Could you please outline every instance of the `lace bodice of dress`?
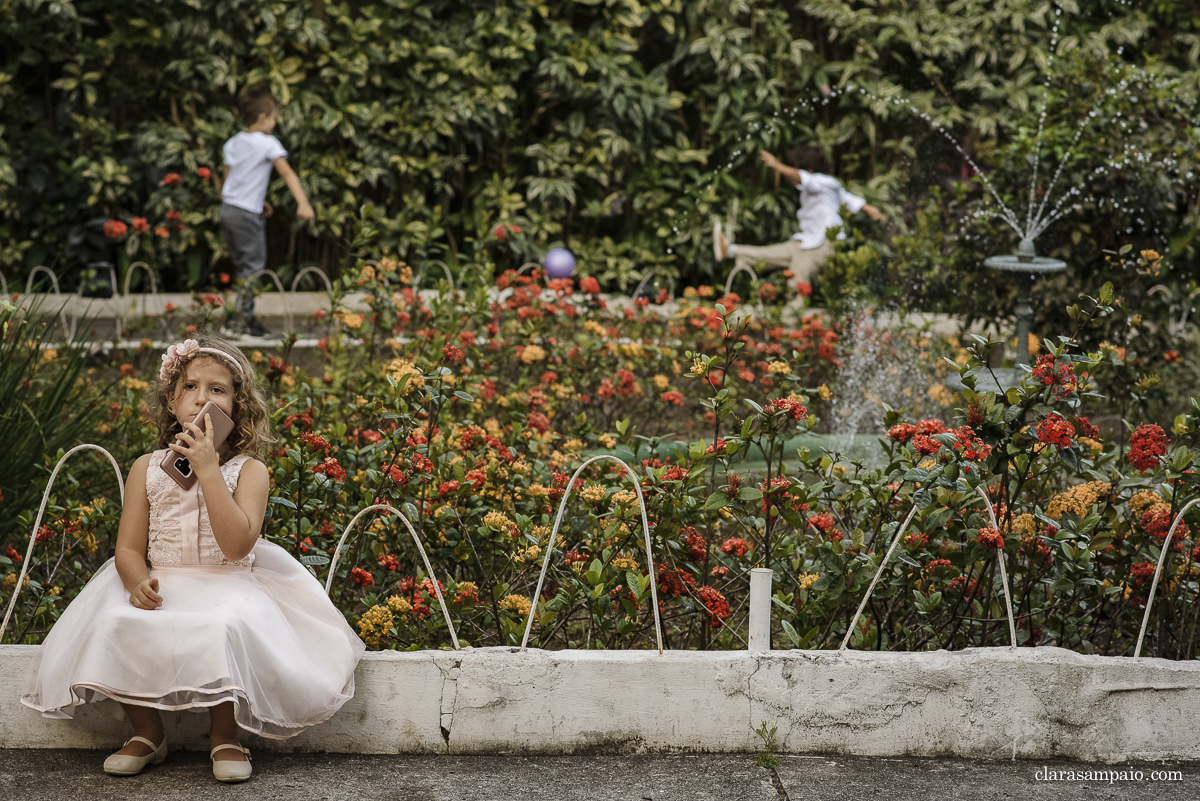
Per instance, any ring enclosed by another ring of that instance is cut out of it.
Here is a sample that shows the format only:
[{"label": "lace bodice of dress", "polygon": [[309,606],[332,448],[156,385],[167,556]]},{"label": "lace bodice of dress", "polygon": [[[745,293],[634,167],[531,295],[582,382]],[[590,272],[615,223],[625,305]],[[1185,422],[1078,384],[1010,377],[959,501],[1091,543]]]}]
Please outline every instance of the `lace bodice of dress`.
[{"label": "lace bodice of dress", "polygon": [[[230,560],[225,557],[213,534],[200,483],[196,482],[190,490],[183,490],[162,469],[160,464],[168,451],[164,449],[153,452],[147,472],[146,485],[150,511],[148,557],[153,566],[178,565],[221,565],[250,566],[253,562],[253,552],[240,560]],[[237,454],[219,468],[231,495],[236,490],[241,468],[250,457]]]}]

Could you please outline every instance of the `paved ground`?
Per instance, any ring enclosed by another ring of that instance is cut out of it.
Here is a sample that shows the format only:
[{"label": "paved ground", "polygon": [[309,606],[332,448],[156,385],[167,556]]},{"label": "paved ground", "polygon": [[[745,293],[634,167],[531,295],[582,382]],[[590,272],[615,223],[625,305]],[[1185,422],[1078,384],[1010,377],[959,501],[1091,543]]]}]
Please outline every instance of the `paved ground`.
[{"label": "paved ground", "polygon": [[[150,767],[140,777],[110,778],[99,770],[106,752],[58,750],[0,750],[0,799],[7,801],[106,801],[110,799],[210,799],[394,801],[666,801],[768,801],[818,799],[857,801],[956,799],[1163,799],[1189,801],[1200,797],[1200,763],[1109,766],[1073,763],[781,756],[775,773],[756,766],[752,755],[603,756],[543,757],[439,757],[265,754],[255,757],[256,775],[243,785],[221,785],[213,780],[204,753],[174,752],[163,765]],[[1077,773],[1090,770],[1142,772],[1142,778],[1080,780]],[[1040,781],[1047,771],[1076,771],[1075,779]],[[1179,780],[1153,780],[1152,771],[1178,771]]]}]

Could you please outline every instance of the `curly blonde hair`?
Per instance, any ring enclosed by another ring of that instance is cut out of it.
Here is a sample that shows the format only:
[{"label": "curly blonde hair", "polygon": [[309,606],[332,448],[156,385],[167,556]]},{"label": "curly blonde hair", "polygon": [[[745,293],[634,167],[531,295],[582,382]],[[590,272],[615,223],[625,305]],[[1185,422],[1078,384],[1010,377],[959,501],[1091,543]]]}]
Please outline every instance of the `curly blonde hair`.
[{"label": "curly blonde hair", "polygon": [[[222,338],[209,335],[196,336],[200,347],[217,349],[225,353],[242,368],[237,372],[230,370],[234,383],[233,428],[225,443],[233,455],[242,454],[261,459],[266,456],[267,448],[275,440],[270,432],[268,407],[265,394],[258,385],[257,374],[252,363],[237,347]],[[196,358],[208,358],[221,363],[225,361],[209,354],[199,353],[179,363],[165,378],[155,380],[148,395],[151,415],[158,428],[158,448],[166,448],[181,433],[182,427],[170,409],[171,403],[178,393],[179,379],[186,376],[188,365]]]}]

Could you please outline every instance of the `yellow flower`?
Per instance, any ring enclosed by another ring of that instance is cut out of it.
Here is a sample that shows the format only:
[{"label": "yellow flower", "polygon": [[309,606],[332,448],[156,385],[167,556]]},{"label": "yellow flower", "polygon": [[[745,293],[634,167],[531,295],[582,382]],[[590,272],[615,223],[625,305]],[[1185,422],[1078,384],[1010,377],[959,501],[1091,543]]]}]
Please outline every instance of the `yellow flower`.
[{"label": "yellow flower", "polygon": [[250,359],[253,363],[257,364],[263,361],[264,357],[262,352],[256,350],[251,353]]},{"label": "yellow flower", "polygon": [[386,602],[388,609],[394,613],[401,614],[406,614],[412,610],[412,606],[410,602],[399,596],[390,596]]},{"label": "yellow flower", "polygon": [[121,379],[120,386],[125,389],[143,393],[149,390],[149,384],[144,381],[128,376]]},{"label": "yellow flower", "polygon": [[1162,504],[1163,501],[1156,491],[1146,489],[1138,492],[1131,497],[1129,501],[1129,506],[1137,512],[1140,513],[1149,507]]},{"label": "yellow flower", "polygon": [[579,438],[573,438],[563,442],[562,449],[567,451],[574,452],[580,451],[584,448],[584,444]]},{"label": "yellow flower", "polygon": [[530,600],[522,596],[510,594],[499,601],[498,606],[502,610],[514,613],[519,616],[523,617],[528,615],[532,607]]},{"label": "yellow flower", "polygon": [[714,288],[709,285],[701,285],[697,291],[700,297],[705,297],[705,298],[714,296],[715,292]]},{"label": "yellow flower", "polygon": [[811,588],[813,584],[819,579],[819,573],[811,573],[807,572],[797,578],[801,590],[807,590]]},{"label": "yellow flower", "polygon": [[689,286],[684,289],[683,296],[687,298],[693,298],[698,296],[698,293],[695,287]]},{"label": "yellow flower", "polygon": [[484,517],[484,525],[497,531],[508,532],[511,528],[515,527],[515,523],[508,519],[502,512],[490,511]]},{"label": "yellow flower", "polygon": [[333,316],[349,329],[356,330],[361,328],[365,317],[361,314],[346,312],[339,312]]},{"label": "yellow flower", "polygon": [[359,620],[360,635],[369,647],[378,647],[384,638],[389,635],[394,624],[394,617],[391,610],[385,606],[374,605]]},{"label": "yellow flower", "polygon": [[588,484],[580,493],[583,499],[590,504],[594,505],[598,504],[604,500],[606,494],[606,490],[603,486],[596,484]]},{"label": "yellow flower", "polygon": [[43,358],[47,361],[53,361],[58,358],[58,353],[56,349],[47,349],[43,351]]},{"label": "yellow flower", "polygon": [[694,358],[691,373],[698,377],[706,376],[709,370],[708,359],[701,355],[696,355]]},{"label": "yellow flower", "polygon": [[606,433],[599,436],[597,439],[598,444],[607,449],[611,449],[615,447],[617,443],[616,439],[611,434]]},{"label": "yellow flower", "polygon": [[787,362],[781,361],[773,361],[768,366],[768,373],[776,375],[785,375],[791,372],[791,369]]},{"label": "yellow flower", "polygon": [[1161,378],[1156,374],[1151,374],[1153,375],[1144,376],[1136,382],[1136,385],[1140,390],[1145,391],[1158,387],[1161,383]]},{"label": "yellow flower", "polygon": [[656,387],[660,391],[664,391],[670,386],[670,380],[667,376],[660,374],[656,374],[652,380]]},{"label": "yellow flower", "polygon": [[829,401],[832,396],[832,392],[826,384],[821,384],[817,389],[817,394],[821,401]]},{"label": "yellow flower", "polygon": [[589,332],[597,336],[607,336],[607,329],[599,323],[593,320],[588,320],[584,322],[583,327]]},{"label": "yellow flower", "polygon": [[622,553],[612,560],[611,565],[618,570],[627,571],[632,571],[638,568],[637,562],[626,554]]},{"label": "yellow flower", "polygon": [[424,387],[424,380],[419,369],[410,361],[398,358],[390,361],[384,371],[385,376],[389,376],[398,383],[402,380],[404,376],[409,376],[406,392],[410,389]]},{"label": "yellow flower", "polygon": [[1037,535],[1037,525],[1036,520],[1032,514],[1024,513],[1014,518],[1012,522],[1012,532],[1022,537],[1031,537]]},{"label": "yellow flower", "polygon": [[935,384],[929,388],[928,393],[931,400],[943,407],[950,407],[955,401],[955,394],[950,390],[941,384]]},{"label": "yellow flower", "polygon": [[523,350],[520,357],[521,361],[527,364],[530,364],[542,361],[546,358],[546,353],[544,349],[537,345],[528,345]]},{"label": "yellow flower", "polygon": [[614,506],[630,506],[636,503],[637,496],[633,491],[627,490],[620,490],[613,495],[612,502]]}]

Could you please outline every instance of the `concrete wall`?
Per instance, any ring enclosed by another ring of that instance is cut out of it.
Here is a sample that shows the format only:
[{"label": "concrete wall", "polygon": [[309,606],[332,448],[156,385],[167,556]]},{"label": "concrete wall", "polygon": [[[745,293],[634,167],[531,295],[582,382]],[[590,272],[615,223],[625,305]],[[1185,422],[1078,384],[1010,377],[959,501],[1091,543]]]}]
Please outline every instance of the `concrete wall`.
[{"label": "concrete wall", "polygon": [[[759,742],[752,729],[766,720],[786,752],[876,755],[953,755],[983,758],[1068,758],[1091,761],[1200,759],[1200,663],[1081,655],[1061,649],[972,649],[960,652],[907,653],[780,651],[754,655],[742,652],[561,651],[516,653],[504,647],[453,652],[368,653],[358,668],[356,696],[331,720],[287,741],[246,741],[249,746],[278,750],[374,753],[519,753],[755,751]],[[0,748],[109,748],[128,735],[124,724],[95,707],[81,709],[74,721],[48,720],[18,703],[37,647],[11,645],[0,647]],[[167,713],[168,736],[174,747],[205,749],[206,715],[191,713]]]}]

